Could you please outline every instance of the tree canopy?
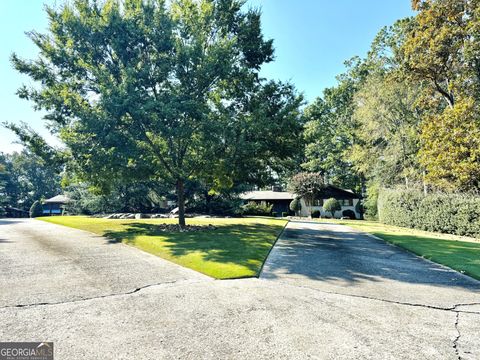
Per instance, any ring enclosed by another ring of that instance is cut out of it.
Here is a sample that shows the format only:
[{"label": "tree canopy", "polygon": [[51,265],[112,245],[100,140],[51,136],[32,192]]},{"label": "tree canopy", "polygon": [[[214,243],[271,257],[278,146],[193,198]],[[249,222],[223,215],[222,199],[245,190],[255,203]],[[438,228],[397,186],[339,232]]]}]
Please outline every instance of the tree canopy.
[{"label": "tree canopy", "polygon": [[49,26],[47,33],[30,32],[29,36],[41,52],[36,60],[24,60],[13,54],[12,59],[15,68],[40,83],[41,87],[21,88],[18,93],[21,97],[33,101],[37,107],[47,110],[46,119],[68,147],[76,169],[81,178],[107,191],[113,177],[128,182],[146,178],[174,184],[177,188],[180,224],[184,226],[184,185],[188,179],[199,179],[216,189],[230,186],[240,179],[253,182],[263,177],[258,173],[277,170],[299,151],[296,140],[301,130],[299,107],[302,101],[291,85],[260,79],[260,67],[274,58],[272,40],[265,40],[261,32],[260,15],[256,10],[242,11],[243,0],[200,0],[146,1],[142,0],[106,1],[77,0],[57,8],[47,7]]}]

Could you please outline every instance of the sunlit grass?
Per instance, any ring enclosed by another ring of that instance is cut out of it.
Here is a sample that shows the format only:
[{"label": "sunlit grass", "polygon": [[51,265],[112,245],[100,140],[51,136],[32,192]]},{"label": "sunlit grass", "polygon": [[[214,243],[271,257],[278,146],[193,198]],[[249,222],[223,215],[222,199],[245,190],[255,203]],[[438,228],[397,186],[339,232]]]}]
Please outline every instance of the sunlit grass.
[{"label": "sunlit grass", "polygon": [[187,225],[214,225],[218,229],[193,232],[162,232],[157,225],[167,223],[177,223],[178,219],[150,219],[128,220],[95,218],[79,216],[58,216],[37,218],[49,222],[87,231],[107,237],[113,242],[123,242],[178,264],[219,279],[250,277],[256,276],[276,239],[286,224],[286,220],[263,218],[229,218],[187,219]]}]

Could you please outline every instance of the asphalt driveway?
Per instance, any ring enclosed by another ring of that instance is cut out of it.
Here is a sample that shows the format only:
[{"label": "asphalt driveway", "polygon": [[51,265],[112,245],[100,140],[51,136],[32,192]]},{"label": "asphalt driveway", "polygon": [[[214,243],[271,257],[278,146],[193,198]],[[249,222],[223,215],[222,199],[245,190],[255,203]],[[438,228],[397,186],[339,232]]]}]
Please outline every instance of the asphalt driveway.
[{"label": "asphalt driveway", "polygon": [[480,359],[480,283],[409,254],[349,229],[332,225],[290,224],[272,252],[259,279],[222,281],[214,280],[137,250],[88,233],[32,220],[0,220],[0,341],[55,341],[56,359],[269,359],[276,358],[291,359]]},{"label": "asphalt driveway", "polygon": [[282,237],[276,244],[264,266],[261,278],[279,282],[311,287],[325,291],[406,303],[415,303],[438,307],[451,307],[460,302],[480,302],[480,282],[446,267],[428,261],[367,234],[342,225],[301,222],[290,222]]}]

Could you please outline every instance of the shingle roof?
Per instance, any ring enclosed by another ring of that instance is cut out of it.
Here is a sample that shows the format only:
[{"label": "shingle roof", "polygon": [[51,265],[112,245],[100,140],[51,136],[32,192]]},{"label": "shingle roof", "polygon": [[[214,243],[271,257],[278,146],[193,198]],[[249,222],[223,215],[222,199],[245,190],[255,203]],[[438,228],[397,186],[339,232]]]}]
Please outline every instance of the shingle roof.
[{"label": "shingle roof", "polygon": [[[240,195],[240,198],[244,200],[264,201],[273,200],[292,200],[297,196],[293,193],[288,192],[272,191],[250,191],[252,192],[247,192]],[[333,197],[339,200],[346,199],[359,199],[362,197],[359,195],[354,193],[353,191],[349,190],[342,189],[332,185],[328,185],[327,187],[320,192],[317,196],[317,198],[322,199],[327,199]]]},{"label": "shingle roof", "polygon": [[294,194],[289,192],[269,191],[250,191],[252,192],[247,192],[240,195],[240,198],[244,200],[258,200],[256,201],[265,200],[292,200],[296,197],[295,196]]},{"label": "shingle roof", "polygon": [[67,196],[63,195],[58,195],[44,201],[44,203],[66,203],[70,202],[70,200]]}]

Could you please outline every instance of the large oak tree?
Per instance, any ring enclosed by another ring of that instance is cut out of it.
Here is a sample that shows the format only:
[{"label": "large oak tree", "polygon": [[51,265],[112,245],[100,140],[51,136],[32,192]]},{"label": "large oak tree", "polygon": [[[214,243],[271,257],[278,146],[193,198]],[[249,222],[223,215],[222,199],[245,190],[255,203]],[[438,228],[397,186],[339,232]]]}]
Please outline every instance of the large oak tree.
[{"label": "large oak tree", "polygon": [[177,190],[180,226],[184,226],[184,184],[188,179],[201,180],[215,188],[229,187],[238,179],[253,183],[262,171],[274,171],[298,150],[296,144],[301,127],[298,108],[302,101],[290,85],[264,81],[259,75],[260,67],[273,59],[272,41],[263,39],[260,23],[260,13],[255,10],[244,10],[244,0],[105,0],[77,0],[55,9],[48,7],[49,29],[44,35],[34,31],[27,33],[40,50],[39,58],[29,61],[12,55],[15,68],[40,83],[40,87],[19,89],[19,96],[34,101],[37,107],[48,110],[46,119],[68,147],[79,172],[85,180],[107,190],[112,177],[127,182],[146,178],[174,184]]}]

